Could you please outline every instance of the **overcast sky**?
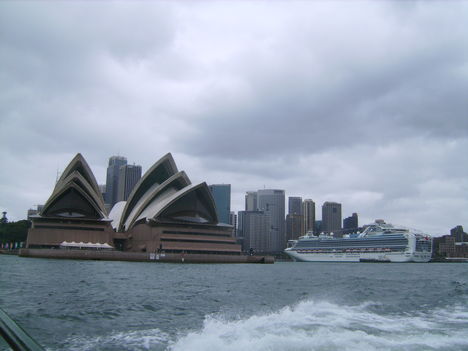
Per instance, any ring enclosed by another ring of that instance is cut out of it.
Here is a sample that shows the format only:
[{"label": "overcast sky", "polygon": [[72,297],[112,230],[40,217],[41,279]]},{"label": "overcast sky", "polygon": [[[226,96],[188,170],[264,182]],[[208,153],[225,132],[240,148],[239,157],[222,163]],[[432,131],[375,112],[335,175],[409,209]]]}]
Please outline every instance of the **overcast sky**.
[{"label": "overcast sky", "polygon": [[179,170],[185,170],[193,182],[232,183],[232,210],[243,210],[245,191],[267,188],[285,189],[287,195],[314,199],[319,219],[323,201],[342,202],[343,218],[357,211],[361,225],[379,218],[441,236],[458,224],[468,227],[468,2],[447,1],[331,1],[283,2],[279,1],[169,2],[1,2],[0,10],[0,210],[7,211],[9,220],[25,219],[28,208],[44,203],[52,192],[57,175],[79,151],[87,159],[99,183],[104,183],[108,157],[119,154],[146,169],[167,152],[172,152]]}]

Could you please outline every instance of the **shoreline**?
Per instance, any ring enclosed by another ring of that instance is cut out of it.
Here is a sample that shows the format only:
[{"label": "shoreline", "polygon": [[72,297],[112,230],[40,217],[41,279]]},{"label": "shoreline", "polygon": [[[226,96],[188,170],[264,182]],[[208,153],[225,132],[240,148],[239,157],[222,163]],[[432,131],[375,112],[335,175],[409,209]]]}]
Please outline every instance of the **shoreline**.
[{"label": "shoreline", "polygon": [[272,256],[260,256],[209,254],[165,253],[132,252],[112,251],[69,250],[53,249],[30,249],[24,248],[19,250],[18,255],[21,257],[44,258],[67,259],[90,260],[121,261],[148,262],[183,263],[246,263],[269,264],[276,262]]},{"label": "shoreline", "polygon": [[[93,260],[124,261],[157,262],[188,263],[265,263],[270,264],[276,262],[293,262],[292,260],[283,258],[275,257],[271,255],[235,255],[201,254],[147,253],[142,253],[115,251],[66,250],[52,249],[31,249],[24,248],[11,250],[0,249],[0,254],[9,255],[16,255],[22,257],[45,258],[70,259]],[[433,259],[427,263],[468,263],[468,258],[459,258]]]}]

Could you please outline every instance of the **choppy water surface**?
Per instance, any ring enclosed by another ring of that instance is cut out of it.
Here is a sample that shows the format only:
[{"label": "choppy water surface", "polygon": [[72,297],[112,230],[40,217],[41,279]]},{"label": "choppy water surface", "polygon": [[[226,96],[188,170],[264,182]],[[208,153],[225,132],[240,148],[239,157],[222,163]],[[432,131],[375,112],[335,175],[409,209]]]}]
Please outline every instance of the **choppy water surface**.
[{"label": "choppy water surface", "polygon": [[48,350],[323,350],[468,350],[468,264],[277,263],[273,265],[197,265],[32,259],[0,255],[0,305]]}]

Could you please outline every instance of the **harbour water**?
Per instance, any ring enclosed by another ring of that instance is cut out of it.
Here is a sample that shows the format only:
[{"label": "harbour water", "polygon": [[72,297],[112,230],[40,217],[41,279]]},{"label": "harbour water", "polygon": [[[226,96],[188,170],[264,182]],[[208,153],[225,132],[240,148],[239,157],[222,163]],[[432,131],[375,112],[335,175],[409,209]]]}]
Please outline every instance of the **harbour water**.
[{"label": "harbour water", "polygon": [[177,264],[39,259],[0,255],[0,306],[14,318],[33,337],[48,350],[328,350],[468,350],[468,264],[429,263],[425,264],[307,263],[278,262],[272,265]]}]

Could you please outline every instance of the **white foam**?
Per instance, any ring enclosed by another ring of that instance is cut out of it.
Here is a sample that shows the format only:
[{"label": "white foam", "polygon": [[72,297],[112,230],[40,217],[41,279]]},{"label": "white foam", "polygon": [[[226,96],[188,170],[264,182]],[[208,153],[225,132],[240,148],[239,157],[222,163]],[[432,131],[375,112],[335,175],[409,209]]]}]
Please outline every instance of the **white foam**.
[{"label": "white foam", "polygon": [[413,314],[380,314],[372,311],[377,304],[371,302],[357,306],[344,306],[326,302],[304,301],[293,306],[289,306],[272,313],[234,319],[220,314],[207,316],[200,330],[184,333],[176,339],[158,329],[152,329],[124,332],[116,332],[95,338],[77,337],[67,339],[63,348],[71,351],[112,350],[159,350],[168,349],[174,351],[186,350],[195,351],[209,350],[230,351],[255,351],[259,350],[278,351],[298,350],[319,351],[349,351],[353,350],[366,351],[395,351],[406,350],[410,351],[429,350],[468,350],[468,307],[464,304],[453,306],[447,309],[441,309]]},{"label": "white foam", "polygon": [[[245,319],[227,320],[222,316],[210,316],[206,318],[202,329],[183,336],[170,345],[171,351],[188,350],[204,350],[209,349],[226,351],[251,350],[267,350],[271,351],[282,350],[370,350],[461,350],[468,349],[468,319],[466,315],[466,307],[457,307],[459,310],[455,318],[448,313],[442,314],[438,310],[428,314],[410,315],[379,315],[368,310],[369,304],[357,306],[340,306],[326,302],[305,301],[291,307],[284,308],[274,313],[262,315],[255,315]],[[449,328],[445,325],[449,319],[457,323],[455,328]]]}]

